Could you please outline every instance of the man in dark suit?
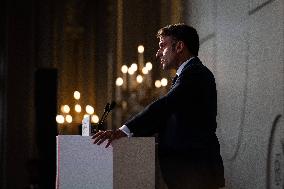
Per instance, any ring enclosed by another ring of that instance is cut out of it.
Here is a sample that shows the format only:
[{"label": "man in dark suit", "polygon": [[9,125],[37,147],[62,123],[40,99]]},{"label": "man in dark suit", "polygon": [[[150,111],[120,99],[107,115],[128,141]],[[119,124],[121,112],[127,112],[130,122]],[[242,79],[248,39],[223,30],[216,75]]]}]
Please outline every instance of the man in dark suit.
[{"label": "man in dark suit", "polygon": [[100,144],[108,139],[107,147],[112,140],[127,136],[150,136],[158,132],[159,139],[158,156],[163,177],[169,189],[215,189],[224,186],[224,172],[219,143],[215,133],[216,129],[217,101],[216,86],[214,77],[210,70],[204,66],[198,57],[199,45],[199,38],[195,29],[184,24],[176,24],[167,26],[159,30],[157,36],[160,39],[159,46],[156,56],[160,61],[164,69],[176,69],[177,71],[170,91],[164,96],[150,104],[142,111],[128,121],[120,128],[115,131],[101,131],[94,135],[95,143]]}]

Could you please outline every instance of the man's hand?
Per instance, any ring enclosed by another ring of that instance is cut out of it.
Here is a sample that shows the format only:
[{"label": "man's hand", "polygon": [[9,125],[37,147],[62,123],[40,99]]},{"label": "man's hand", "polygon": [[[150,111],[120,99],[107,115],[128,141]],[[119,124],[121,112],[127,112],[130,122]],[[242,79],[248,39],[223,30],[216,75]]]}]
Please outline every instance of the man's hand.
[{"label": "man's hand", "polygon": [[117,139],[128,136],[122,131],[118,129],[113,131],[114,130],[100,131],[98,132],[91,138],[94,139],[94,144],[100,145],[102,143],[107,139],[108,139],[108,142],[106,146],[105,146],[106,148],[110,145],[113,140]]}]

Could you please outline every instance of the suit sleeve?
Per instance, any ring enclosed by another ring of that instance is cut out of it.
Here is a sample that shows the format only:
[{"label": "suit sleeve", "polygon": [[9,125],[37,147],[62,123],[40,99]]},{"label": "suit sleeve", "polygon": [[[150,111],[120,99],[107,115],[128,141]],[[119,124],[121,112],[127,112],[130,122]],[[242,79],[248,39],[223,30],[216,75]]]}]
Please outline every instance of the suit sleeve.
[{"label": "suit sleeve", "polygon": [[164,96],[148,105],[145,109],[129,120],[125,124],[130,130],[134,135],[132,136],[150,136],[155,133],[161,128],[172,113],[185,109],[189,110],[190,109],[194,109],[196,105],[195,101],[198,97],[201,89],[199,89],[201,85],[199,84],[200,80],[200,75],[192,73],[190,74],[184,74],[178,78],[174,87]]}]

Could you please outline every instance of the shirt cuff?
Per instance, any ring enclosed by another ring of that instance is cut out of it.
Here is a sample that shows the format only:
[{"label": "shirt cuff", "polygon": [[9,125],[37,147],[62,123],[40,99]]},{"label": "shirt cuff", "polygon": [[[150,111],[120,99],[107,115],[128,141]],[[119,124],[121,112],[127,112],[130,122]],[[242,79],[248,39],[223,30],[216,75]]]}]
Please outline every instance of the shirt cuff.
[{"label": "shirt cuff", "polygon": [[133,135],[134,134],[130,132],[129,128],[125,125],[124,125],[118,129],[125,133],[128,137],[132,137]]}]

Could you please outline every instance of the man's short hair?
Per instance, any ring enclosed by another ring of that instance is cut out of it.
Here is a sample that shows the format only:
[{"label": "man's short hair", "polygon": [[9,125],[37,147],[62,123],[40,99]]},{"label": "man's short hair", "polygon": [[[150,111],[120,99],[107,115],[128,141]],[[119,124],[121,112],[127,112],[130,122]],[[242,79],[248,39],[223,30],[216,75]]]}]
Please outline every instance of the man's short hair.
[{"label": "man's short hair", "polygon": [[183,41],[188,49],[194,56],[198,56],[199,46],[199,37],[197,32],[195,28],[192,27],[182,23],[178,23],[178,24],[169,25],[162,28],[157,32],[157,37],[159,38],[163,36],[170,36],[177,40],[182,41]]}]

